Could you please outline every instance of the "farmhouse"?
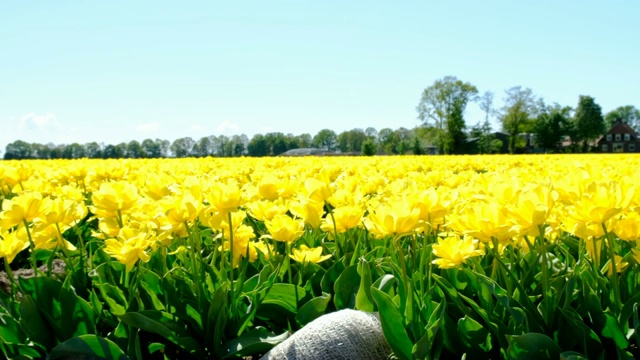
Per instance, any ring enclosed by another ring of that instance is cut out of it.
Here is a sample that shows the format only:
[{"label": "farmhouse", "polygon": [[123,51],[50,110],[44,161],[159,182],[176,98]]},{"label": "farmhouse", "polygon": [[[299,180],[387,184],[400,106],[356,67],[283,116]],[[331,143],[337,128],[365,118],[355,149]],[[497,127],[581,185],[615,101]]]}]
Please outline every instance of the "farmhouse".
[{"label": "farmhouse", "polygon": [[599,139],[597,141],[596,145],[599,152],[605,153],[636,152],[640,151],[640,140],[636,132],[619,118],[618,118],[609,131]]}]

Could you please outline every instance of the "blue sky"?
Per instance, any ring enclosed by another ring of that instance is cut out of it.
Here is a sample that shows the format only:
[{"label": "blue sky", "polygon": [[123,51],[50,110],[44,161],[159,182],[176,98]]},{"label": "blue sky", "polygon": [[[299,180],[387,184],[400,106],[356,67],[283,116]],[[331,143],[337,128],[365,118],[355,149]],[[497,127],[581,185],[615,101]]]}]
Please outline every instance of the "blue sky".
[{"label": "blue sky", "polygon": [[[190,135],[196,140],[203,136],[277,132],[313,135],[325,127],[338,132],[355,128],[410,128],[419,125],[415,109],[423,89],[449,74],[476,85],[480,92],[495,91],[495,106],[501,108],[505,90],[515,85],[530,88],[547,102],[576,107],[579,95],[592,95],[605,113],[621,105],[640,106],[639,1],[336,1],[39,1],[23,0],[0,3],[0,152],[12,141],[68,143],[97,141],[109,144],[149,138],[174,139]],[[467,125],[474,125],[484,117],[476,104],[470,104],[466,114]]]}]

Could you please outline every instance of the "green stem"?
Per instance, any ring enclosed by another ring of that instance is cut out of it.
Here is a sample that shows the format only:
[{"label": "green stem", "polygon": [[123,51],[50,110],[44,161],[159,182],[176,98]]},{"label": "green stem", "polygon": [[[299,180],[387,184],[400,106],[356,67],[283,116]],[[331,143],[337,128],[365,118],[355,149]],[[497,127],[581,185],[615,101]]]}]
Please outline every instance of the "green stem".
[{"label": "green stem", "polygon": [[123,228],[123,222],[121,210],[117,210],[117,215],[116,219],[118,224],[121,229]]},{"label": "green stem", "polygon": [[610,257],[612,273],[611,279],[614,295],[614,302],[616,313],[616,315],[619,315],[619,312],[622,307],[622,304],[618,279],[618,275],[616,262],[615,257],[615,252],[612,235],[607,229],[606,225],[603,222],[602,226],[605,234],[605,239],[607,242],[610,254]]},{"label": "green stem", "polygon": [[290,259],[291,246],[292,244],[287,243],[285,244],[286,252],[287,269],[288,277],[288,283],[294,285],[294,290],[296,302],[296,306],[297,306],[299,298],[298,290],[298,286],[295,285],[292,280],[291,257]]},{"label": "green stem", "polygon": [[14,308],[16,288],[18,285],[15,279],[12,271],[6,258],[5,257],[4,262],[5,271],[10,281],[10,304],[11,302],[10,308],[10,312],[12,315],[18,315],[13,313],[14,312]]},{"label": "green stem", "polygon": [[31,265],[34,271],[34,275],[36,275],[36,276],[40,273],[37,267],[37,261],[35,257],[35,244],[32,238],[31,232],[30,232],[28,224],[26,220],[23,220],[23,224],[24,224],[28,239],[30,246],[30,259]]},{"label": "green stem", "polygon": [[230,289],[230,299],[231,315],[235,316],[235,305],[234,296],[235,298],[234,289],[234,268],[233,264],[234,256],[234,237],[232,220],[232,216],[231,212],[228,212],[229,236],[229,249],[230,249],[229,253],[230,261],[229,271]]},{"label": "green stem", "polygon": [[[525,290],[520,283],[518,278],[515,275],[502,261],[499,254],[497,245],[499,244],[496,239],[492,237],[493,246],[491,250],[494,254],[494,258],[503,272],[511,278],[519,292],[520,296],[519,302],[524,305],[527,310],[536,318],[535,321],[543,323],[545,321],[536,309],[536,308],[529,298]],[[509,297],[513,296],[509,293]]]},{"label": "green stem", "polygon": [[326,203],[327,207],[329,210],[329,215],[331,216],[334,232],[334,240],[336,244],[336,259],[338,259],[341,257],[341,253],[347,253],[345,252],[347,251],[343,250],[337,230],[337,227],[335,219],[333,212],[333,207],[328,203]]},{"label": "green stem", "polygon": [[551,321],[553,304],[551,304],[550,289],[549,276],[548,261],[547,252],[545,244],[545,238],[543,237],[544,231],[544,225],[539,225],[539,232],[540,234],[538,239],[540,243],[539,247],[542,257],[541,271],[542,273],[542,281],[543,297],[545,304],[545,312],[544,317],[546,325],[549,326],[551,325]]}]

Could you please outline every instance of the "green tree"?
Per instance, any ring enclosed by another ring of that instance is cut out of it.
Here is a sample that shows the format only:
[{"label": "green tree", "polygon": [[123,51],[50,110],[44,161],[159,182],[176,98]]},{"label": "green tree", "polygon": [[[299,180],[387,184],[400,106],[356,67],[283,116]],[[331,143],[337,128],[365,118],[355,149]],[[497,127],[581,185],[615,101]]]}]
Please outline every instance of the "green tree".
[{"label": "green tree", "polygon": [[36,143],[32,143],[31,145],[33,157],[37,159],[49,159],[50,157],[51,150],[48,146]]},{"label": "green tree", "polygon": [[198,154],[193,154],[196,156],[202,157],[211,156],[213,153],[212,143],[210,137],[206,136],[200,138],[194,147],[194,151],[193,152]]},{"label": "green tree", "polygon": [[561,144],[563,137],[571,134],[571,116],[572,108],[567,106],[562,106],[556,103],[551,106],[545,106],[534,120],[533,128],[533,132],[537,146],[549,151],[557,152],[561,150]]},{"label": "green tree", "polygon": [[392,129],[388,128],[382,128],[378,133],[377,141],[379,149],[384,153],[389,155],[398,153],[396,147],[398,143],[398,139],[397,139],[396,134]]},{"label": "green tree", "polygon": [[128,158],[139,158],[143,157],[143,150],[141,145],[138,141],[134,140],[132,140],[127,144],[127,148],[126,152]]},{"label": "green tree", "polygon": [[268,145],[267,146],[269,150],[269,156],[275,156],[280,155],[288,150],[288,144],[287,139],[283,133],[279,132],[271,132],[273,133],[268,133],[264,135],[264,137]]},{"label": "green tree", "polygon": [[247,146],[247,151],[249,156],[256,157],[267,156],[270,150],[267,142],[262,134],[257,134],[252,137]]},{"label": "green tree", "polygon": [[375,141],[371,138],[367,138],[363,143],[362,145],[362,149],[361,151],[363,155],[368,156],[372,156],[376,154],[376,145]]},{"label": "green tree", "polygon": [[363,130],[358,128],[346,131],[345,131],[337,135],[337,148],[342,152],[361,152],[363,142],[367,139],[367,136]]},{"label": "green tree", "polygon": [[328,151],[332,151],[335,150],[337,143],[337,137],[336,133],[332,130],[328,129],[323,129],[318,132],[313,138],[312,143],[316,147],[324,149]]},{"label": "green tree", "polygon": [[6,146],[5,154],[4,155],[4,159],[8,160],[15,159],[28,159],[32,158],[32,145],[24,141],[20,140],[16,140]]},{"label": "green tree", "polygon": [[423,155],[425,152],[420,141],[418,137],[414,137],[413,140],[412,147],[411,147],[413,155]]},{"label": "green tree", "polygon": [[116,145],[109,144],[104,147],[103,154],[103,158],[108,159],[118,159],[123,157],[124,155],[122,148]]},{"label": "green tree", "polygon": [[601,107],[596,103],[594,98],[590,96],[580,95],[578,105],[575,112],[574,119],[575,133],[577,142],[582,144],[582,151],[586,153],[589,149],[589,142],[594,140],[605,132],[605,125]]},{"label": "green tree", "polygon": [[456,153],[462,151],[465,142],[466,136],[464,132],[465,127],[464,112],[468,103],[475,100],[478,92],[477,88],[470,83],[466,83],[452,76],[447,76],[442,79],[437,80],[423,91],[421,99],[416,109],[418,113],[418,117],[425,125],[434,127],[436,130],[436,146],[440,152],[447,154]]},{"label": "green tree", "polygon": [[249,140],[247,136],[243,134],[241,135],[233,135],[231,139],[231,141],[233,145],[233,156],[237,157],[242,156],[246,154],[246,145],[248,144]]},{"label": "green tree", "polygon": [[84,145],[86,156],[91,159],[100,158],[102,154],[101,153],[101,146],[96,142],[91,142]]},{"label": "green tree", "polygon": [[175,157],[180,158],[188,157],[192,154],[192,150],[196,142],[190,137],[185,137],[177,139],[171,144],[170,148],[173,153]]},{"label": "green tree", "polygon": [[522,89],[519,85],[506,90],[505,104],[499,114],[502,125],[503,131],[509,135],[509,151],[512,155],[519,146],[518,141],[518,135],[531,129],[531,119],[536,115],[536,100],[530,88]]},{"label": "green tree", "polygon": [[615,122],[619,118],[637,132],[640,132],[640,110],[631,105],[627,105],[625,106],[621,106],[607,113],[604,117],[606,125],[609,129]]},{"label": "green tree", "polygon": [[162,156],[160,146],[158,143],[151,139],[146,139],[142,141],[141,146],[143,150],[145,157],[150,158],[158,158]]},{"label": "green tree", "polygon": [[85,149],[83,146],[77,143],[72,143],[72,144],[64,146],[62,152],[62,157],[66,159],[76,159],[81,158],[86,156]]}]

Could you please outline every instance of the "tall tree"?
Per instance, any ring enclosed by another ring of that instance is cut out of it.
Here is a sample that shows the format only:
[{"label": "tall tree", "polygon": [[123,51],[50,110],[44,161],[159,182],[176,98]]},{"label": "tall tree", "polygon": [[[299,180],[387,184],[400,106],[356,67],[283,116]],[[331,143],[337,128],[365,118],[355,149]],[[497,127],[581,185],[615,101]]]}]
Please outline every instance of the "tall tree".
[{"label": "tall tree", "polygon": [[273,133],[268,133],[264,135],[264,137],[268,145],[269,153],[270,156],[276,156],[282,154],[288,150],[288,145],[287,140],[284,134],[280,132],[271,132]]},{"label": "tall tree", "polygon": [[518,145],[518,135],[530,129],[531,120],[536,112],[536,100],[531,89],[528,88],[522,89],[519,85],[506,90],[505,103],[500,113],[500,120],[502,124],[503,131],[509,135],[509,153],[514,154]]},{"label": "tall tree", "polygon": [[567,106],[562,106],[556,103],[550,106],[545,106],[534,120],[533,131],[537,146],[549,151],[557,152],[561,150],[561,143],[564,136],[571,135],[571,116],[572,108]]},{"label": "tall tree", "polygon": [[436,144],[438,150],[446,154],[460,152],[464,146],[465,138],[464,128],[465,130],[464,112],[468,103],[475,100],[478,92],[477,88],[470,83],[466,83],[452,76],[447,76],[442,79],[436,80],[433,85],[429,86],[424,90],[420,101],[416,109],[418,113],[418,117],[425,125],[434,127],[437,131]]},{"label": "tall tree", "polygon": [[102,157],[101,156],[101,149],[100,145],[96,142],[91,142],[84,145],[86,156],[93,159]]},{"label": "tall tree", "polygon": [[62,151],[62,157],[66,159],[76,159],[81,158],[86,156],[85,149],[83,146],[77,143],[72,143],[72,144],[64,146],[63,150]]},{"label": "tall tree", "polygon": [[161,152],[159,144],[158,144],[153,140],[148,138],[142,141],[141,146],[145,155],[145,157],[150,158],[158,158],[161,156]]},{"label": "tall tree", "polygon": [[248,143],[247,147],[248,155],[254,157],[266,156],[269,155],[269,150],[268,144],[265,138],[262,134],[255,134]]},{"label": "tall tree", "polygon": [[138,141],[134,140],[131,140],[127,145],[127,149],[126,153],[128,158],[139,158],[143,157],[143,149],[141,145]]},{"label": "tall tree", "polygon": [[337,135],[337,146],[340,151],[345,152],[359,152],[362,150],[362,146],[363,142],[368,138],[365,132],[361,129],[356,128],[351,130],[345,131]]},{"label": "tall tree", "polygon": [[32,158],[32,145],[24,141],[20,140],[16,140],[6,146],[6,150],[4,155],[4,159],[8,160],[15,159],[28,159]]},{"label": "tall tree", "polygon": [[607,113],[604,118],[606,125],[610,128],[615,122],[619,118],[629,126],[633,128],[636,132],[640,132],[640,110],[631,105],[627,105],[625,106],[621,106]]},{"label": "tall tree", "polygon": [[594,98],[590,96],[580,95],[578,105],[575,112],[574,120],[576,140],[582,144],[582,151],[586,153],[589,149],[589,141],[594,140],[605,132],[605,126],[601,108],[596,102]]},{"label": "tall tree", "polygon": [[231,139],[231,141],[233,145],[233,156],[242,156],[246,154],[246,147],[249,141],[248,137],[244,134],[240,135],[233,135]]},{"label": "tall tree", "polygon": [[198,154],[196,156],[204,157],[213,155],[213,152],[212,145],[210,137],[206,136],[205,136],[200,139],[194,147],[194,148],[198,148],[197,149]]},{"label": "tall tree", "polygon": [[382,128],[378,133],[378,148],[382,150],[382,152],[389,155],[398,153],[396,147],[398,143],[396,136],[393,129],[387,128]]},{"label": "tall tree", "polygon": [[186,157],[191,155],[191,152],[196,142],[190,137],[185,137],[177,139],[171,144],[170,148],[173,153],[175,157],[180,158]]},{"label": "tall tree", "polygon": [[326,150],[331,151],[335,150],[337,143],[337,137],[336,133],[332,130],[328,129],[321,129],[313,138],[312,143],[313,145]]}]

